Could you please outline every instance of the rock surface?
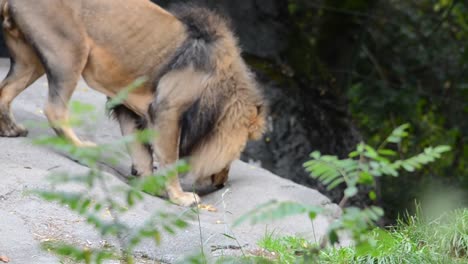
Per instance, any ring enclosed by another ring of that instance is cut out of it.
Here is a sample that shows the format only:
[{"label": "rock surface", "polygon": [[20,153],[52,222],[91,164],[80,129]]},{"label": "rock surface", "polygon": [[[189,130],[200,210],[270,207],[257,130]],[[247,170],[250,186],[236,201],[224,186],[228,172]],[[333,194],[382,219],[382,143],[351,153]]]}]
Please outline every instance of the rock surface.
[{"label": "rock surface", "polygon": [[[279,235],[300,235],[313,241],[319,239],[326,231],[327,227],[340,212],[339,208],[319,192],[299,185],[274,175],[263,169],[239,161],[234,163],[227,186],[220,190],[202,197],[203,203],[214,205],[218,212],[201,211],[200,222],[192,220],[188,229],[179,232],[173,236],[165,235],[160,246],[147,243],[137,249],[151,263],[156,260],[166,263],[172,263],[203,248],[208,256],[219,256],[225,254],[241,254],[237,248],[237,242],[227,238],[224,233],[235,237],[245,250],[252,250],[257,247],[256,243],[267,232],[274,232]],[[40,249],[40,242],[45,241],[61,240],[83,246],[99,247],[105,239],[100,237],[83,219],[66,208],[40,199],[27,193],[31,190],[49,186],[46,177],[53,172],[66,171],[75,173],[86,172],[86,168],[51,150],[33,145],[30,140],[44,134],[52,134],[51,129],[47,127],[31,126],[28,138],[0,138],[0,173],[2,180],[0,187],[0,254],[8,257],[11,263],[59,263],[56,257]],[[312,225],[306,216],[299,216],[271,223],[252,226],[245,224],[232,229],[231,225],[235,219],[260,204],[274,199],[284,201],[295,201],[325,208],[329,212],[327,216],[317,216]],[[110,142],[120,136],[117,124],[104,116],[105,97],[87,88],[81,81],[72,99],[95,105],[98,110],[97,120],[77,133],[82,137],[100,143]],[[42,112],[47,92],[47,83],[45,78],[41,78],[17,98],[13,105],[13,111],[18,122],[24,123],[29,120],[36,122],[47,122]],[[162,199],[146,195],[141,205],[127,213],[124,220],[133,225],[137,225],[155,210],[166,210],[182,214],[188,209],[168,204]],[[5,76],[8,70],[8,60],[0,60],[0,75]],[[126,185],[115,176],[108,174],[109,183],[114,186]],[[130,164],[129,159],[122,161],[119,167],[128,168]],[[94,195],[103,195],[101,190],[92,190]],[[79,187],[71,186],[72,190]]]}]

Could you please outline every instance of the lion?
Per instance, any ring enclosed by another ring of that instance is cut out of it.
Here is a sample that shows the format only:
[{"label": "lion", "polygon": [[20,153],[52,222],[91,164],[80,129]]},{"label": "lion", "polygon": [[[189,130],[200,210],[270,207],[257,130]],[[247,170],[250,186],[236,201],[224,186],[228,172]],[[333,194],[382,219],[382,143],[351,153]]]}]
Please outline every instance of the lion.
[{"label": "lion", "polygon": [[[79,146],[94,146],[93,142],[81,141],[68,124],[68,103],[81,75],[90,87],[112,98],[143,75],[146,79],[139,88],[131,91],[123,103],[113,110],[124,136],[146,128],[159,132],[149,146],[136,142],[127,145],[132,161],[132,174],[143,177],[153,174],[153,158],[157,161],[161,170],[173,164],[180,158],[187,157],[191,170],[189,174],[199,183],[208,182],[216,186],[223,186],[228,176],[230,164],[239,157],[248,141],[260,138],[265,129],[266,105],[264,98],[252,74],[241,57],[236,38],[223,18],[208,10],[192,6],[180,6],[168,11],[147,0],[1,0],[2,27],[11,62],[10,70],[0,85],[0,136],[9,137],[27,136],[28,130],[16,123],[10,109],[10,105],[14,98],[42,75],[47,75],[49,90],[44,112],[56,134],[65,138]],[[174,177],[166,183],[166,194],[173,203],[183,206],[190,206],[201,201],[197,194],[183,191],[178,177]]]}]

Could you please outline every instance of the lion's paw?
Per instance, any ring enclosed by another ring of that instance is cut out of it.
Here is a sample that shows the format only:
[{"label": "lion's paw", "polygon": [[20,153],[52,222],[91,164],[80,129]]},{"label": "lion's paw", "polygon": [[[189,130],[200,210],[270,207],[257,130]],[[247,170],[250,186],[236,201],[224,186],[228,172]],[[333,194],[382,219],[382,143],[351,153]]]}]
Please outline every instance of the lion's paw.
[{"label": "lion's paw", "polygon": [[80,141],[76,143],[76,146],[81,147],[96,147],[97,145],[96,143],[89,141]]},{"label": "lion's paw", "polygon": [[171,197],[170,200],[174,203],[181,206],[188,207],[193,206],[199,203],[201,199],[200,198],[198,195],[192,192],[184,192],[179,195]]},{"label": "lion's paw", "polygon": [[21,125],[18,125],[12,122],[8,122],[6,123],[0,123],[0,137],[26,137],[28,134],[28,130]]}]

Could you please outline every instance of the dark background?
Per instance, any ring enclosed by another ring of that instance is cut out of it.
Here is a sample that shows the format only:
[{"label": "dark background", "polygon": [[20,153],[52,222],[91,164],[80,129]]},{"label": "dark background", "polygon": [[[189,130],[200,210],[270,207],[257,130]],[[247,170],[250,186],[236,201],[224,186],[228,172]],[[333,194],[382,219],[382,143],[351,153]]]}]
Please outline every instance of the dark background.
[{"label": "dark background", "polygon": [[[378,144],[394,127],[407,122],[411,124],[411,138],[395,148],[403,155],[414,154],[431,145],[448,144],[454,149],[440,161],[419,172],[397,178],[385,178],[379,181],[379,203],[384,206],[390,219],[413,205],[416,198],[421,198],[426,190],[437,191],[444,187],[465,194],[456,203],[465,204],[468,187],[468,113],[468,2],[455,0],[387,1],[365,0],[231,0],[155,1],[165,7],[178,2],[190,2],[216,10],[230,19],[244,52],[243,56],[256,73],[270,103],[269,130],[264,140],[250,144],[243,157],[246,161],[260,161],[264,167],[279,175],[318,189],[336,201],[341,200],[341,190],[328,191],[307,176],[301,166],[313,150],[345,157],[361,139],[371,144]],[[354,203],[359,205],[368,201],[362,194]],[[7,53],[2,41],[0,54],[5,57]]]}]

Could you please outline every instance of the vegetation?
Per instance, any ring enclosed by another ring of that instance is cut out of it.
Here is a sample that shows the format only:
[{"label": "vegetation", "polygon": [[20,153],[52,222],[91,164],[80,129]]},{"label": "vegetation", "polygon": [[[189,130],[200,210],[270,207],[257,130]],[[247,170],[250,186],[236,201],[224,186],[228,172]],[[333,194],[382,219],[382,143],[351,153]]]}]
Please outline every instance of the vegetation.
[{"label": "vegetation", "polygon": [[[468,2],[456,0],[433,0],[411,1],[402,0],[382,1],[354,0],[328,0],[318,1],[288,0],[290,18],[296,30],[291,31],[291,43],[285,56],[286,62],[292,68],[301,87],[308,90],[311,85],[319,87],[322,100],[329,100],[337,105],[344,101],[348,102],[347,108],[351,113],[351,118],[363,136],[372,146],[382,141],[381,137],[398,124],[405,122],[411,123],[413,136],[396,148],[397,152],[420,152],[429,146],[442,144],[451,146],[453,150],[429,170],[424,169],[407,177],[388,177],[379,182],[382,192],[381,203],[391,218],[395,219],[397,215],[412,206],[414,197],[420,198],[430,186],[442,186],[453,189],[457,186],[462,190],[468,190],[468,173],[466,162],[468,158],[468,107],[468,78],[466,73],[468,68]],[[462,207],[468,204],[466,193],[458,199],[458,206]]]},{"label": "vegetation", "polygon": [[[352,206],[347,206],[347,201],[358,194],[358,185],[365,186],[370,200],[374,201],[378,198],[375,189],[376,179],[384,175],[398,177],[401,170],[412,172],[440,158],[442,153],[449,151],[450,147],[446,146],[428,147],[421,153],[410,158],[404,159],[394,158],[398,154],[386,145],[391,144],[400,144],[408,135],[407,130],[410,126],[405,124],[398,127],[376,148],[364,143],[360,143],[355,150],[349,154],[349,158],[343,159],[329,155],[322,155],[318,152],[314,152],[310,155],[312,159],[304,164],[305,169],[310,173],[311,177],[315,178],[332,189],[343,183],[347,186],[339,206],[344,210],[342,217],[332,224],[328,232],[328,241],[322,242],[322,249],[328,242],[334,244],[339,242],[338,232],[345,230],[351,233],[353,240],[357,243],[357,247],[361,246],[366,247],[369,241],[366,233],[383,215],[383,210],[376,206],[370,206],[362,209]],[[277,219],[296,214],[307,213],[312,221],[317,214],[322,212],[321,208],[316,208],[305,205],[289,202],[271,202],[260,206],[238,220],[235,225],[249,220],[253,224],[263,221]]]},{"label": "vegetation", "polygon": [[[286,48],[275,57],[275,67],[266,67],[264,61],[256,57],[250,63],[274,80],[302,90],[305,106],[310,98],[320,98],[320,104],[333,115],[348,115],[367,142],[361,142],[347,157],[340,153],[325,155],[318,151],[311,153],[311,160],[304,163],[307,174],[331,190],[342,187],[344,191],[338,202],[343,209],[343,216],[330,227],[326,238],[317,245],[299,237],[278,237],[269,232],[258,245],[273,254],[264,257],[223,259],[222,263],[314,263],[464,263],[468,261],[468,210],[462,209],[428,215],[426,209],[398,218],[399,214],[412,207],[415,197],[421,198],[429,186],[442,184],[454,192],[456,186],[462,190],[462,195],[454,199],[450,206],[462,207],[467,205],[468,173],[468,106],[468,2],[459,0],[383,1],[357,0],[287,0],[287,13],[278,16],[288,27]],[[171,234],[186,226],[185,217],[192,217],[191,211],[182,217],[162,212],[154,212],[143,225],[135,229],[128,226],[121,217],[143,200],[142,191],[158,194],[173,171],[184,171],[188,169],[184,163],[176,165],[173,170],[138,181],[132,180],[127,188],[116,190],[108,185],[99,161],[117,162],[120,154],[113,145],[102,145],[95,148],[76,148],[61,138],[41,138],[38,143],[56,148],[89,167],[89,172],[83,175],[66,174],[52,175],[53,189],[36,192],[42,198],[65,205],[85,218],[101,235],[115,238],[116,243],[108,247],[88,249],[56,242],[43,244],[45,248],[67,258],[88,263],[100,263],[106,259],[116,259],[133,263],[135,246],[146,239],[159,243],[163,234]],[[323,209],[297,203],[272,201],[239,218],[237,224],[247,221],[256,223],[274,220],[297,214],[307,214],[312,221]],[[349,234],[356,242],[356,246],[341,248],[328,247],[338,243],[343,232]],[[134,140],[146,142],[153,132],[147,131],[115,143],[121,145]],[[375,228],[384,213],[390,219],[398,220],[394,226],[387,229]],[[65,192],[54,188],[71,183],[80,184],[83,191]],[[109,194],[105,197],[92,197],[88,190],[101,187]],[[361,193],[366,205],[358,208],[354,202]],[[333,118],[330,127],[338,131],[344,126]],[[86,105],[74,104],[76,112],[89,109]],[[205,263],[202,256],[187,260],[193,263]],[[396,125],[408,121],[412,126],[402,125],[385,137]],[[101,218],[102,212],[110,212],[112,218]],[[304,106],[307,116],[316,109]],[[75,124],[80,124],[81,120],[71,120]],[[107,153],[117,153],[110,158]],[[440,161],[429,166],[436,159]]]},{"label": "vegetation", "polygon": [[[188,170],[188,166],[183,162],[176,164],[170,169],[149,177],[129,179],[127,188],[112,186],[109,176],[104,173],[103,164],[117,164],[123,155],[119,150],[127,143],[135,141],[146,143],[153,139],[155,133],[148,130],[121,139],[111,144],[105,144],[94,147],[77,147],[69,141],[63,138],[54,136],[37,139],[34,143],[54,148],[89,168],[85,174],[76,174],[72,172],[63,172],[50,175],[49,179],[52,184],[50,189],[36,190],[35,194],[48,201],[55,202],[64,206],[84,218],[105,240],[111,242],[101,247],[92,248],[73,244],[69,244],[63,241],[46,241],[42,245],[45,250],[55,253],[60,257],[74,262],[95,263],[102,263],[106,260],[112,259],[131,264],[135,262],[135,249],[139,244],[151,241],[158,245],[164,235],[174,235],[176,231],[187,227],[187,220],[194,217],[192,209],[181,215],[165,212],[163,208],[150,214],[139,226],[124,220],[128,213],[144,199],[143,192],[149,193],[153,195],[160,195],[165,191],[165,182],[177,172],[182,174]],[[87,118],[93,110],[92,106],[74,102],[72,106],[73,114],[70,122],[74,125],[82,125],[87,121],[82,118]],[[122,96],[118,96],[108,104],[111,105],[118,104],[118,100],[122,100]],[[103,196],[96,196],[95,189],[100,189]],[[69,189],[70,185],[76,185],[76,188]]]},{"label": "vegetation", "polygon": [[310,253],[314,249],[314,245],[305,239],[300,237],[292,236],[288,236],[284,237],[276,236],[273,231],[272,233],[266,234],[264,238],[257,244],[264,249],[271,253],[271,259],[280,263],[296,263],[303,256]]},{"label": "vegetation", "polygon": [[[350,199],[357,195],[359,191],[367,191],[370,201],[375,201],[379,196],[374,190],[377,177],[385,176],[397,177],[400,171],[413,172],[440,158],[442,153],[449,151],[449,146],[428,147],[422,153],[406,159],[400,157],[391,147],[400,144],[408,137],[409,124],[397,127],[376,149],[362,141],[346,160],[316,152],[310,155],[312,159],[304,164],[307,171],[314,177],[332,189],[341,184],[347,185],[340,205],[344,211],[341,217],[330,226],[326,237],[318,244],[313,244],[299,237],[277,237],[271,232],[258,245],[271,254],[252,258],[247,255],[242,258],[230,258],[220,259],[218,263],[266,263],[271,262],[286,263],[309,262],[330,263],[392,263],[399,262],[456,263],[466,259],[468,240],[468,210],[460,210],[428,222],[420,216],[406,218],[406,222],[400,221],[399,225],[387,231],[374,226],[383,214],[383,209],[374,205],[362,208],[347,205]],[[189,209],[185,215],[176,215],[162,211],[156,211],[139,226],[133,227],[123,220],[128,212],[144,199],[143,192],[159,195],[164,189],[165,182],[176,172],[185,172],[189,169],[185,163],[176,164],[173,168],[157,175],[140,179],[131,179],[127,188],[115,188],[110,183],[102,169],[102,162],[113,164],[119,162],[121,145],[137,140],[145,143],[150,141],[156,134],[151,131],[143,131],[111,144],[94,147],[77,147],[61,137],[45,137],[38,139],[35,143],[52,147],[68,155],[90,168],[86,174],[63,173],[51,175],[52,188],[45,190],[38,190],[34,193],[46,200],[59,203],[85,218],[87,222],[104,237],[114,242],[102,247],[90,248],[59,241],[48,241],[43,244],[44,249],[53,252],[62,258],[85,263],[101,263],[108,259],[115,259],[128,263],[135,263],[135,249],[138,244],[151,240],[158,244],[164,234],[175,234],[176,230],[187,227],[186,219],[193,218],[195,211]],[[322,208],[291,202],[278,202],[272,201],[257,208],[238,219],[234,225],[249,221],[253,224],[282,218],[297,214],[307,214],[312,221],[319,213],[326,213]],[[79,115],[72,115],[71,123],[75,125],[84,124],[79,116],[90,116],[83,113],[92,111],[93,107],[74,102],[71,109]],[[349,234],[356,244],[352,247],[338,249],[327,246],[339,243],[343,234]],[[191,263],[205,263],[206,259],[202,255],[186,259]],[[96,197],[91,190],[101,188],[104,197]],[[119,96],[109,104],[117,104],[123,99]],[[71,184],[77,185],[81,188],[66,189]],[[106,153],[116,153],[110,156]]]},{"label": "vegetation", "polygon": [[[413,172],[440,158],[441,154],[450,150],[449,146],[428,147],[421,153],[410,158],[402,159],[390,148],[389,144],[400,144],[408,135],[407,131],[410,126],[406,124],[396,128],[376,149],[364,143],[359,144],[355,151],[351,152],[348,159],[340,159],[335,156],[321,155],[318,151],[311,154],[312,159],[304,164],[307,171],[315,178],[332,189],[343,183],[347,186],[340,204],[343,210],[342,216],[329,226],[328,235],[317,245],[311,244],[305,240],[295,237],[275,237],[270,233],[258,244],[278,257],[273,260],[282,263],[312,262],[325,263],[456,263],[460,259],[466,257],[466,250],[468,234],[467,210],[456,212],[426,223],[420,220],[421,216],[413,217],[408,217],[408,223],[400,221],[398,226],[388,231],[375,227],[375,223],[383,216],[383,210],[376,206],[361,208],[347,205],[348,200],[357,194],[360,186],[367,192],[371,201],[375,201],[378,197],[374,190],[376,179],[384,175],[394,177],[399,176],[399,171]],[[322,213],[321,209],[290,202],[270,202],[255,209],[251,212],[240,218],[236,224],[246,221],[253,223],[278,219],[296,214],[308,214],[312,221],[318,213]],[[340,242],[340,236],[344,234],[349,234],[354,242],[353,246],[340,249],[328,248],[327,245],[334,245]]]},{"label": "vegetation", "polygon": [[[397,225],[386,230],[377,228],[371,231],[370,235],[374,242],[373,247],[363,251],[358,251],[355,247],[333,248],[328,248],[320,252],[314,259],[312,263],[348,264],[357,263],[446,263],[465,263],[468,259],[468,209],[454,210],[434,220],[425,219],[421,212],[415,216],[407,215],[404,220],[399,220]],[[314,253],[317,246],[304,239],[296,237],[279,237],[269,233],[258,245],[272,253],[277,258],[269,259],[273,263],[310,263],[311,255],[307,259],[307,254]]]}]

